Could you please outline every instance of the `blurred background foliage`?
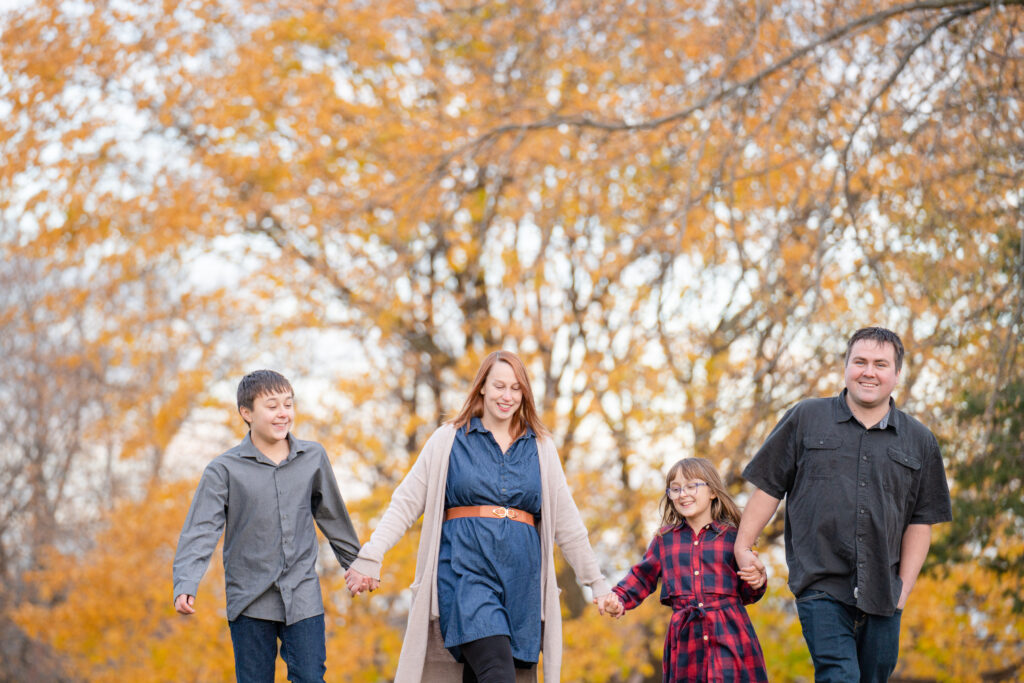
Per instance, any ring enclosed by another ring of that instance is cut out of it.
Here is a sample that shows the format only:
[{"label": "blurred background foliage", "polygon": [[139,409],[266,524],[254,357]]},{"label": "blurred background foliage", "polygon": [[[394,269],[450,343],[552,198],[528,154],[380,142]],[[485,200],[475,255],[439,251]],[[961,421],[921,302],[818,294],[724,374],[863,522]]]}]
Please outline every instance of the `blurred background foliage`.
[{"label": "blurred background foliage", "polygon": [[[905,616],[897,681],[998,681],[1022,677],[1022,332],[1024,245],[1024,13],[1021,0],[818,1],[471,1],[39,0],[5,3],[0,22],[0,416],[0,677],[4,680],[229,681],[233,676],[217,559],[202,585],[197,617],[181,619],[171,609],[170,559],[201,465],[242,436],[231,394],[244,371],[269,365],[292,377],[298,389],[299,435],[326,443],[364,539],[429,432],[456,409],[483,354],[503,346],[527,360],[544,420],[552,428],[595,547],[613,581],[639,558],[657,524],[656,503],[666,465],[689,454],[712,458],[742,503],[740,470],[785,408],[801,397],[838,392],[845,339],[858,327],[875,323],[897,330],[909,350],[896,400],[940,436],[955,499],[955,523],[943,526]],[[414,534],[388,555],[383,591],[351,601],[336,565],[324,560],[330,681],[388,681],[400,647],[415,547]],[[666,610],[652,601],[617,623],[599,619],[570,572],[563,571],[567,681],[658,681]],[[811,670],[777,552],[778,519],[765,538],[774,570],[769,597],[751,609],[775,681],[810,680]]]}]

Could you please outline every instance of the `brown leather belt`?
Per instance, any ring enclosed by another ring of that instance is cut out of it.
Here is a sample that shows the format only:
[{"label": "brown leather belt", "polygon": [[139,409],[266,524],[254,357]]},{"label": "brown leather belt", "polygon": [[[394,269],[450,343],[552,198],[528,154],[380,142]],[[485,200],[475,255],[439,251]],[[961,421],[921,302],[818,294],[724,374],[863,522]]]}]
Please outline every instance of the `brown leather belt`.
[{"label": "brown leather belt", "polygon": [[490,505],[481,505],[477,506],[463,506],[446,509],[445,521],[452,519],[470,517],[493,518],[506,518],[533,526],[535,526],[534,515],[519,509]]}]

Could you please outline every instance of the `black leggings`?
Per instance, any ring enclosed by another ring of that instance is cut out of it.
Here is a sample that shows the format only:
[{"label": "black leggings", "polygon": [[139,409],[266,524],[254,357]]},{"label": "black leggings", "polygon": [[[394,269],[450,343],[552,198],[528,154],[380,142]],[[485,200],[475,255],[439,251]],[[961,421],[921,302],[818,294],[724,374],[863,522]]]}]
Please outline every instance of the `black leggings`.
[{"label": "black leggings", "polygon": [[516,678],[515,663],[512,654],[510,637],[502,635],[482,638],[460,645],[461,653],[466,661],[463,671],[463,683],[515,683]]}]

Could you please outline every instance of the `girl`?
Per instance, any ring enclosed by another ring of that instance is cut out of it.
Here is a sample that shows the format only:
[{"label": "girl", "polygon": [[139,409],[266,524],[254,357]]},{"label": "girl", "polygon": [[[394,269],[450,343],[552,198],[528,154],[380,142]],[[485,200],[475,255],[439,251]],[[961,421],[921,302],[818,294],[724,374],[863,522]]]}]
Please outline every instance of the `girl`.
[{"label": "girl", "polygon": [[620,617],[625,610],[638,606],[662,580],[661,602],[673,609],[663,653],[663,681],[675,683],[682,681],[768,681],[762,651],[744,606],[760,599],[765,592],[766,576],[764,569],[739,572],[733,551],[740,511],[725,490],[718,473],[709,461],[701,458],[686,458],[674,464],[668,472],[665,496],[661,501],[662,527],[651,543],[643,558],[609,594],[596,602],[613,617]]}]

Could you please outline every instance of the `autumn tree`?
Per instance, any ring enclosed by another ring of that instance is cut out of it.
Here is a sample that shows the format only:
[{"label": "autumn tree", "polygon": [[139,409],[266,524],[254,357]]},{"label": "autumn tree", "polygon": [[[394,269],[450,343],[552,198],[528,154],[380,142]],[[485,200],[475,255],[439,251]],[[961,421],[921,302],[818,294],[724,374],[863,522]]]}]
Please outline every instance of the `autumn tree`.
[{"label": "autumn tree", "polygon": [[[121,291],[120,304],[106,309],[97,295],[84,326],[90,348],[119,350],[98,368],[152,369],[143,385],[168,387],[189,368],[186,390],[136,394],[110,405],[125,452],[161,478],[164,440],[145,436],[150,423],[171,436],[211,382],[258,358],[304,369],[338,392],[324,399],[311,426],[381,506],[431,429],[456,406],[483,354],[504,345],[523,353],[599,551],[616,567],[641,553],[655,524],[654,508],[664,465],[688,453],[712,457],[738,494],[740,470],[784,408],[800,397],[837,391],[843,342],[856,327],[875,322],[898,330],[909,351],[898,401],[936,429],[954,466],[998,431],[994,407],[980,416],[966,405],[997,390],[1006,338],[1019,344],[1021,236],[1021,2],[660,2],[308,3],[284,0],[161,4],[40,1],[6,13],[0,55],[0,197],[6,253],[60,270],[103,275],[109,289],[53,276],[45,281],[59,320],[76,292]],[[622,625],[639,670],[656,672],[662,615],[655,608]],[[586,595],[566,576],[567,633],[608,628],[585,620]],[[567,665],[586,660],[570,643]]]}]

